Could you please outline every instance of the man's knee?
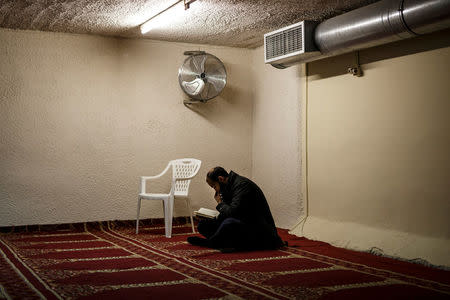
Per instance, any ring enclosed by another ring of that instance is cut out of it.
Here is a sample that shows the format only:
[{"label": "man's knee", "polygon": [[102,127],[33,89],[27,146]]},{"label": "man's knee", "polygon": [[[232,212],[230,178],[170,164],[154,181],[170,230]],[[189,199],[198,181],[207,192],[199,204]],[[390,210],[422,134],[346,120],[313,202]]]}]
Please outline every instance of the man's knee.
[{"label": "man's knee", "polygon": [[218,229],[218,231],[222,231],[237,230],[240,226],[241,228],[243,224],[240,220],[233,218],[229,217],[229,218],[224,219],[222,223],[220,225]]},{"label": "man's knee", "polygon": [[239,225],[243,224],[242,221],[239,220],[235,218],[230,217],[225,219],[224,220],[221,224],[222,226],[235,225]]},{"label": "man's knee", "polygon": [[198,223],[197,228],[198,232],[204,236],[208,238],[212,235],[214,234],[218,227],[217,221],[216,223],[215,220],[202,220]]},{"label": "man's knee", "polygon": [[246,228],[245,224],[241,221],[237,219],[233,218],[229,217],[231,218],[227,218],[222,222],[217,230],[217,233],[223,236],[238,236],[243,234],[247,231]]}]

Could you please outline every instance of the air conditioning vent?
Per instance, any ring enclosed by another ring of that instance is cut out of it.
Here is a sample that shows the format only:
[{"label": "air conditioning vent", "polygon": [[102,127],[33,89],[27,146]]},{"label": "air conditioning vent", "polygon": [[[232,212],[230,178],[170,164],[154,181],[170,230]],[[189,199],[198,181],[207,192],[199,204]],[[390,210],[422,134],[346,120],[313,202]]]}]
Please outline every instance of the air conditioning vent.
[{"label": "air conditioning vent", "polygon": [[269,60],[273,58],[286,55],[295,52],[302,51],[303,47],[302,26],[296,26],[296,27],[283,31],[279,32],[266,36],[266,60]]},{"label": "air conditioning vent", "polygon": [[317,24],[316,22],[308,21],[303,21],[298,23],[288,26],[266,34],[264,36],[265,63],[275,64],[277,65],[285,63],[294,59],[299,55],[304,55],[309,56],[313,54],[317,55],[320,54],[314,43],[314,30]]}]

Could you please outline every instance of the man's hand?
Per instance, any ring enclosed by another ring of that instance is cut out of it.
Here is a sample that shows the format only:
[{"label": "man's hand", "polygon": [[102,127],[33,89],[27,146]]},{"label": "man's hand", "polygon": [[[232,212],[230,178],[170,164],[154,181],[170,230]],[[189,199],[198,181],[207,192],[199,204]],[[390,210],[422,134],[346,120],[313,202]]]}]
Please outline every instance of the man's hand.
[{"label": "man's hand", "polygon": [[216,191],[214,198],[218,204],[222,202],[222,199],[220,193],[217,193]]}]

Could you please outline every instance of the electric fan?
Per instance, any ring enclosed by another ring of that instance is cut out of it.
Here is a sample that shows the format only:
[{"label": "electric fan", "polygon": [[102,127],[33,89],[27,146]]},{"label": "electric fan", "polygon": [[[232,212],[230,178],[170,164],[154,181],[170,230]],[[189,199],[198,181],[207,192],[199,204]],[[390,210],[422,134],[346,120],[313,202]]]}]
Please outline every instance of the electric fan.
[{"label": "electric fan", "polygon": [[200,51],[187,51],[183,53],[188,56],[180,68],[179,67],[178,78],[181,89],[189,96],[191,100],[196,101],[205,102],[219,95],[225,86],[226,84],[226,71],[224,65],[216,56]]}]

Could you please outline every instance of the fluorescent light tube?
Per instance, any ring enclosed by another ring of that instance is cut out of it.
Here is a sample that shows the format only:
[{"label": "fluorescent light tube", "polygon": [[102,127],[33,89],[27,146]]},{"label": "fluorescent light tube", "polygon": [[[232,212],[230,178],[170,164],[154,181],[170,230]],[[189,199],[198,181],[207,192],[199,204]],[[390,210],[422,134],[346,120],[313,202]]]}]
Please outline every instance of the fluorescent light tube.
[{"label": "fluorescent light tube", "polygon": [[[176,2],[162,11],[157,14],[153,16],[140,26],[141,33],[144,34],[150,31],[155,28],[165,27],[169,25],[175,21],[175,20],[179,20],[182,16],[184,12],[185,8],[183,0],[181,0]],[[170,9],[170,13],[164,13],[169,11]]]}]

